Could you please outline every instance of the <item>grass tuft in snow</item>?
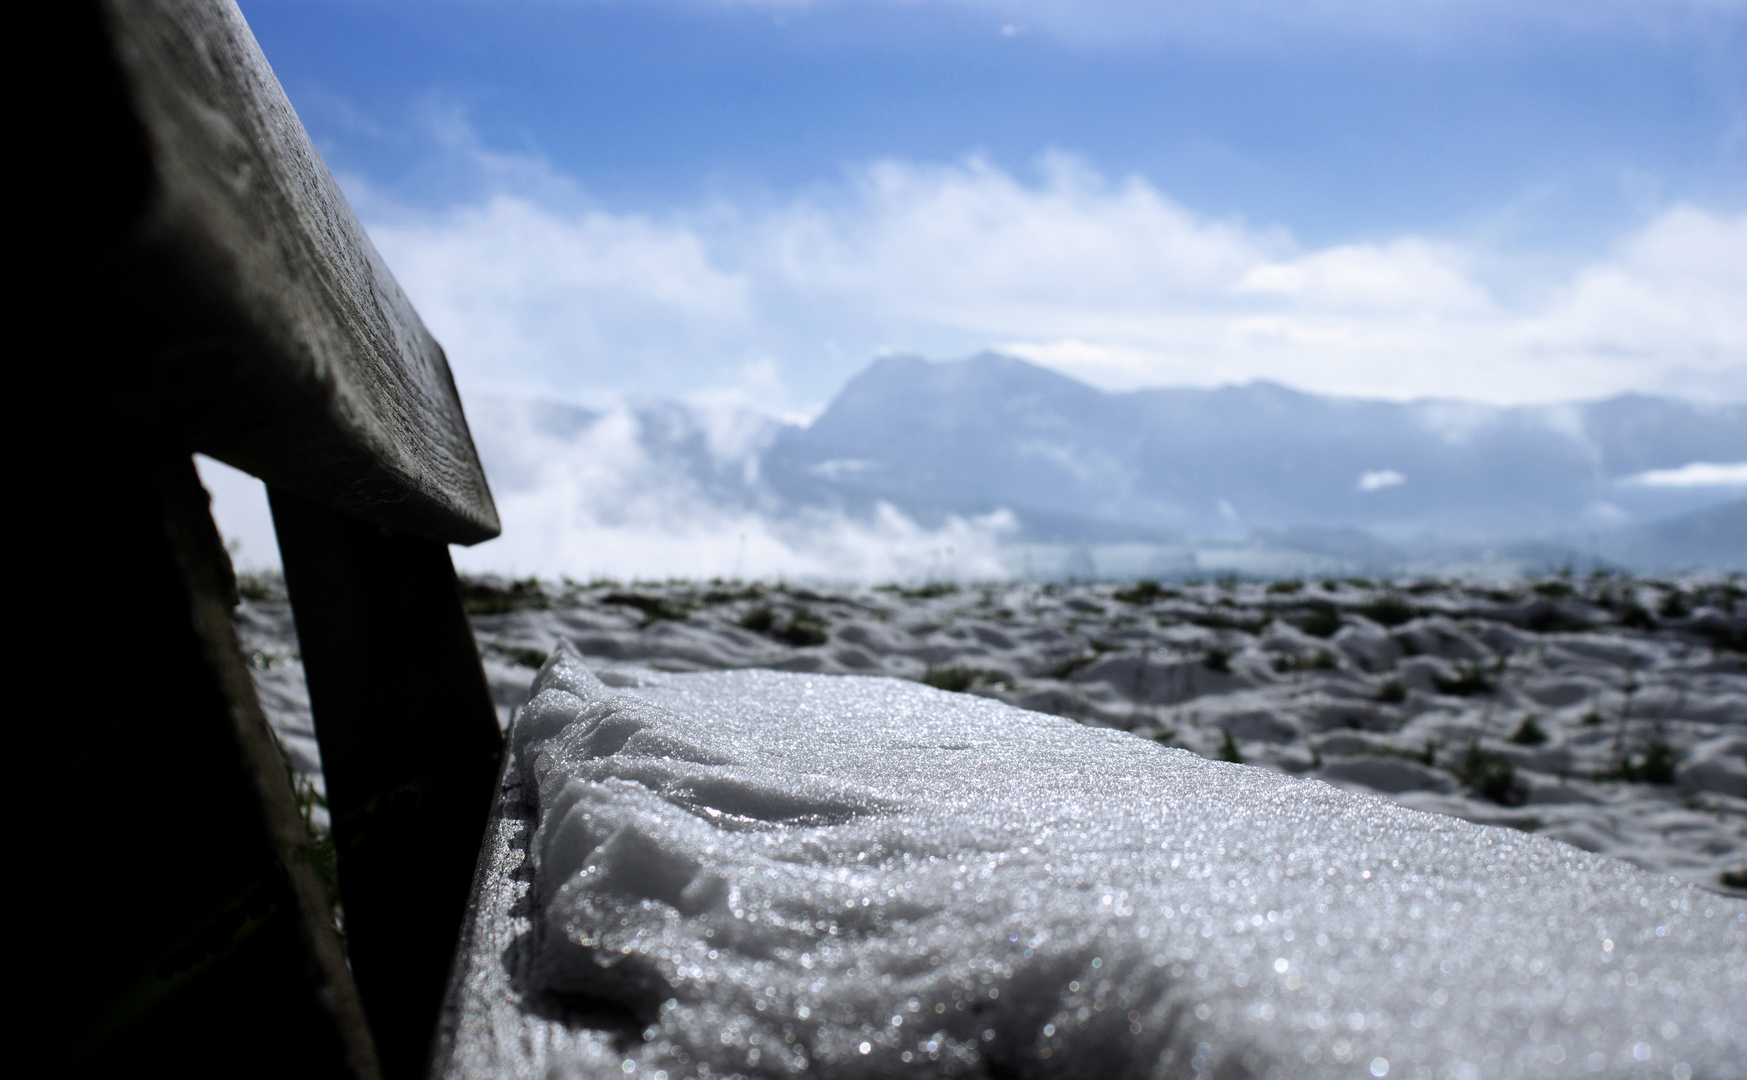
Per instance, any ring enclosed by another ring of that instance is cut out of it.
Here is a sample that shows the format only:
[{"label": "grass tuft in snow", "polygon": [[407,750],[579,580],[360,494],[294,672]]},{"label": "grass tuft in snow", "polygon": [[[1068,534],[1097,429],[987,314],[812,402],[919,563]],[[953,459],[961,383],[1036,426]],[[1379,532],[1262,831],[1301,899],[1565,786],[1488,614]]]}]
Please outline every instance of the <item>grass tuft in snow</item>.
[{"label": "grass tuft in snow", "polygon": [[1657,608],[1657,614],[1664,618],[1671,619],[1684,618],[1691,614],[1692,606],[1690,599],[1684,591],[1677,587],[1666,592],[1662,597]]},{"label": "grass tuft in snow", "polygon": [[1477,795],[1500,805],[1513,806],[1524,801],[1526,793],[1516,781],[1513,767],[1508,760],[1496,753],[1486,750],[1476,740],[1470,742],[1461,759],[1449,769],[1453,776]]},{"label": "grass tuft in snow", "polygon": [[1358,611],[1367,618],[1385,627],[1393,627],[1406,623],[1415,617],[1417,613],[1416,609],[1400,597],[1392,594],[1385,594],[1360,607]]},{"label": "grass tuft in snow", "polygon": [[795,647],[807,647],[827,643],[829,636],[823,619],[806,607],[798,607],[790,613],[786,621],[780,620],[770,604],[759,604],[749,609],[736,623],[742,628],[765,635]]},{"label": "grass tuft in snow", "polygon": [[501,657],[514,665],[537,670],[544,665],[549,656],[548,652],[537,648],[486,643],[485,652]]},{"label": "grass tuft in snow", "polygon": [[1341,628],[1342,620],[1338,609],[1333,603],[1326,601],[1311,601],[1307,610],[1297,621],[1298,629],[1309,635],[1326,638],[1331,636]]},{"label": "grass tuft in snow", "polygon": [[972,688],[978,681],[981,673],[976,669],[962,664],[956,664],[938,667],[929,665],[920,681],[936,688],[952,692],[963,692]]},{"label": "grass tuft in snow", "polygon": [[311,778],[295,768],[276,731],[274,741],[293,795],[294,804],[308,840],[305,850],[311,866],[322,884],[330,906],[330,915],[336,929],[344,936],[344,915],[340,900],[340,888],[337,869],[337,851],[330,829],[323,826],[320,820],[328,814],[329,808],[326,800]]},{"label": "grass tuft in snow", "polygon": [[948,582],[926,583],[918,588],[909,588],[893,583],[875,586],[875,591],[891,593],[908,600],[923,600],[958,594],[960,588],[956,583]]},{"label": "grass tuft in snow", "polygon": [[524,610],[546,610],[552,607],[551,600],[536,578],[531,577],[506,583],[490,577],[462,577],[460,584],[464,609],[468,615],[498,615]]},{"label": "grass tuft in snow", "polygon": [[1674,780],[1674,769],[1677,759],[1675,752],[1667,743],[1660,740],[1653,740],[1647,744],[1643,757],[1634,759],[1630,756],[1622,756],[1613,767],[1597,774],[1594,779],[1598,781],[1621,781],[1632,783],[1671,784]]},{"label": "grass tuft in snow", "polygon": [[1112,595],[1115,600],[1134,605],[1146,605],[1167,597],[1175,597],[1181,595],[1175,590],[1167,589],[1154,579],[1141,579],[1128,588],[1114,590]]},{"label": "grass tuft in snow", "polygon": [[825,644],[828,640],[828,633],[823,619],[804,606],[792,612],[785,627],[773,633],[777,638],[792,646],[799,647],[807,647]]},{"label": "grass tuft in snow", "polygon": [[1506,741],[1520,745],[1537,745],[1547,742],[1549,737],[1539,724],[1535,713],[1530,713],[1525,715],[1515,730],[1508,736]]},{"label": "grass tuft in snow", "polygon": [[1235,629],[1251,635],[1259,634],[1273,618],[1265,613],[1247,617],[1241,614],[1233,614],[1226,610],[1216,609],[1189,616],[1187,621],[1214,630]]},{"label": "grass tuft in snow", "polygon": [[720,579],[714,579],[699,599],[703,605],[709,606],[740,601],[761,599],[765,593],[764,587],[756,582],[748,584]]},{"label": "grass tuft in snow", "polygon": [[920,680],[927,685],[953,692],[965,692],[980,686],[997,686],[1007,689],[1013,689],[1013,681],[999,672],[962,664],[952,664],[940,666],[929,665]]},{"label": "grass tuft in snow", "polygon": [[775,623],[775,613],[769,604],[758,604],[745,612],[737,621],[737,625],[744,629],[757,633],[765,634],[770,632]]},{"label": "grass tuft in snow", "polygon": [[627,606],[643,612],[646,625],[662,620],[673,621],[685,621],[690,615],[690,606],[674,597],[651,594],[624,592],[614,592],[601,598],[600,603]]},{"label": "grass tuft in snow", "polygon": [[1464,697],[1490,693],[1493,689],[1493,684],[1487,677],[1483,666],[1477,662],[1470,662],[1459,667],[1455,676],[1450,679],[1434,675],[1433,682],[1438,692],[1446,695]]},{"label": "grass tuft in snow", "polygon": [[1244,759],[1241,750],[1228,728],[1222,730],[1222,742],[1217,756],[1220,760],[1243,765]]},{"label": "grass tuft in snow", "polygon": [[1635,602],[1623,605],[1619,610],[1617,617],[1618,625],[1625,628],[1651,631],[1655,629],[1655,621],[1647,609]]},{"label": "grass tuft in snow", "polygon": [[237,575],[238,595],[246,600],[257,602],[270,601],[283,601],[288,597],[282,575],[276,572],[261,573],[245,572]]}]

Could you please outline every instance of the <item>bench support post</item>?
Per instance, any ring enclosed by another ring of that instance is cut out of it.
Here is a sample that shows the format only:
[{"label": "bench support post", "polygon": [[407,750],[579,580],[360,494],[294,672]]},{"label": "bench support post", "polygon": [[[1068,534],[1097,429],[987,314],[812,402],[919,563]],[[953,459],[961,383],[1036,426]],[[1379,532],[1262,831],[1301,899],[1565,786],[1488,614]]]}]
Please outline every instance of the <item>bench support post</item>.
[{"label": "bench support post", "polygon": [[423,1076],[496,782],[504,742],[447,546],[366,522],[271,487],[269,493],[323,760],[352,965],[387,1078],[405,1080]]}]

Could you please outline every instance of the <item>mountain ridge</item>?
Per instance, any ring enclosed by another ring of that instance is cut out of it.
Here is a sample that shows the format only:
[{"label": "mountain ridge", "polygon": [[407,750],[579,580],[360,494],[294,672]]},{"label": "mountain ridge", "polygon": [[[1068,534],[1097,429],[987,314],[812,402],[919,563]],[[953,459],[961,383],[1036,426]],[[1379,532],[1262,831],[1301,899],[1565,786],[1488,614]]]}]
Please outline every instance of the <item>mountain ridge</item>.
[{"label": "mountain ridge", "polygon": [[1583,523],[1608,527],[1672,516],[1717,500],[1703,493],[1632,486],[1621,482],[1638,473],[1700,461],[1747,462],[1747,406],[1702,408],[1670,399],[1625,395],[1593,403],[1508,407],[1441,401],[1402,403],[1314,395],[1270,382],[1214,388],[1164,388],[1108,393],[1014,358],[985,354],[946,364],[905,357],[881,358],[855,377],[810,426],[779,431],[766,460],[766,475],[791,499],[856,506],[874,501],[951,503],[962,512],[985,512],[1002,504],[1024,517],[1026,509],[1194,533],[1239,533],[1258,527],[1358,525],[1397,538],[1428,531],[1464,539],[1551,532]]}]

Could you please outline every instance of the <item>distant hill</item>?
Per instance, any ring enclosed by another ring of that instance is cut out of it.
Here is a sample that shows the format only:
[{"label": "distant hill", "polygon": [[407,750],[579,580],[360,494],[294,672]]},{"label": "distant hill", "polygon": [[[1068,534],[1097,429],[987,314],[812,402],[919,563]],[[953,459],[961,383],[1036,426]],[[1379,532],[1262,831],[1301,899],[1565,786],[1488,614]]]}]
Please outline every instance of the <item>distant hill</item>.
[{"label": "distant hill", "polygon": [[783,424],[745,409],[705,409],[652,400],[609,414],[540,402],[469,401],[469,414],[494,485],[507,494],[553,479],[541,463],[570,447],[589,460],[576,477],[614,475],[631,490],[683,489],[685,497],[776,518],[826,510],[863,518],[885,502],[923,525],[1006,509],[1018,519],[1014,543],[1186,545],[1213,538],[1321,555],[1372,568],[1421,561],[1439,551],[1516,549],[1660,568],[1747,567],[1747,487],[1645,482],[1645,474],[1702,463],[1747,463],[1747,405],[1711,407],[1640,395],[1548,406],[1499,407],[1449,401],[1384,402],[1308,394],[1266,382],[1214,389],[1175,388],[1109,393],[1015,358],[988,354],[949,364],[896,356],[878,360],[851,380],[812,425]]}]

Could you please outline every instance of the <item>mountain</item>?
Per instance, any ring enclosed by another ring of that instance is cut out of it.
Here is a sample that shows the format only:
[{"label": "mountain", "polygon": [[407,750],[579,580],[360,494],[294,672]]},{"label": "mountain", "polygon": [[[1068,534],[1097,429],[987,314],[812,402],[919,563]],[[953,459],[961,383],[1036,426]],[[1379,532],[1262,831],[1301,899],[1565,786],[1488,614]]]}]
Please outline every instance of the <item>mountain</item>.
[{"label": "mountain", "polygon": [[1747,406],[1706,407],[1634,395],[1593,403],[1510,408],[1441,401],[1398,403],[1319,396],[1264,382],[1214,389],[1173,388],[1110,394],[1014,358],[985,355],[952,364],[886,357],[855,377],[810,427],[781,429],[764,459],[764,476],[788,501],[860,507],[881,499],[921,516],[1009,509],[1045,533],[1116,531],[1240,535],[1259,528],[1359,528],[1390,539],[1432,534],[1455,540],[1550,534],[1658,519],[1720,501],[1717,488],[1666,488],[1633,481],[1646,471],[1678,468],[1696,461],[1747,462]]}]

